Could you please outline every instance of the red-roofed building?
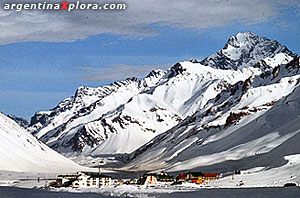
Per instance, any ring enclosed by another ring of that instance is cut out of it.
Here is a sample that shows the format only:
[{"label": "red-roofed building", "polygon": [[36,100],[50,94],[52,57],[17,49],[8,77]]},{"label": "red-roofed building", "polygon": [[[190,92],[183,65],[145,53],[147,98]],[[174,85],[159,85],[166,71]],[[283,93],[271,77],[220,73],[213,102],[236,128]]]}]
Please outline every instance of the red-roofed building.
[{"label": "red-roofed building", "polygon": [[207,180],[212,180],[219,179],[219,174],[217,173],[202,173],[204,174],[204,178],[202,179]]},{"label": "red-roofed building", "polygon": [[181,182],[185,181],[193,183],[201,184],[205,182],[206,181],[219,179],[219,174],[217,173],[209,173],[193,172],[190,172],[186,173],[180,173],[178,177],[177,178],[177,182]]},{"label": "red-roofed building", "polygon": [[185,181],[186,179],[186,173],[180,174],[182,173],[180,173],[177,179],[177,181]]}]

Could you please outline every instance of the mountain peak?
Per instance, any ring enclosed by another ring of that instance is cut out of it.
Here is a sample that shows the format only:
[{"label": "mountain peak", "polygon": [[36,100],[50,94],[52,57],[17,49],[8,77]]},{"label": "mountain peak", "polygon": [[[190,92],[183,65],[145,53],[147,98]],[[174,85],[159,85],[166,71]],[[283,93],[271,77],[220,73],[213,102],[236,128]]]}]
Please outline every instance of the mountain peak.
[{"label": "mountain peak", "polygon": [[232,69],[236,70],[245,67],[250,67],[254,65],[259,61],[267,57],[273,57],[279,53],[285,53],[291,56],[295,55],[285,47],[281,45],[278,41],[272,40],[265,37],[260,37],[253,33],[254,32],[241,32],[229,38],[223,49],[222,49],[215,53],[209,56],[200,62],[201,64],[215,68],[226,69]]},{"label": "mountain peak", "polygon": [[[236,47],[240,47],[247,44],[252,44],[252,45],[257,43],[258,42],[260,37],[256,35],[252,32],[248,31],[249,32],[241,32],[229,38],[229,39],[225,46],[226,48],[226,45],[230,45]],[[267,38],[262,38],[265,39]]]}]

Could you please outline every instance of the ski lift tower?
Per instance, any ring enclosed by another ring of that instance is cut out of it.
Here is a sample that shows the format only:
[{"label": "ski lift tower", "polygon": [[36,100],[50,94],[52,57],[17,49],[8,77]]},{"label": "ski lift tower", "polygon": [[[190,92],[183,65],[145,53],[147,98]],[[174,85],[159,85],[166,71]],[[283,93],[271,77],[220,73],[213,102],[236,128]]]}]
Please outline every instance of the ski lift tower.
[{"label": "ski lift tower", "polygon": [[98,172],[99,170],[99,175],[101,175],[101,167],[104,163],[104,161],[102,159],[100,162],[99,160]]}]

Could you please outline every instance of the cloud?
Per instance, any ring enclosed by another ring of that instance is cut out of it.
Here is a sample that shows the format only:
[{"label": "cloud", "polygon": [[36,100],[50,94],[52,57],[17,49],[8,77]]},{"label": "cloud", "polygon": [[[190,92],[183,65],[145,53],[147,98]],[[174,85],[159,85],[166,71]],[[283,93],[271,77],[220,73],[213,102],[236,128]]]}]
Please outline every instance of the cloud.
[{"label": "cloud", "polygon": [[111,46],[119,44],[116,42],[105,42],[107,43],[103,43],[102,45],[107,46]]},{"label": "cloud", "polygon": [[101,68],[89,67],[75,67],[75,68],[83,71],[87,73],[87,74],[82,77],[81,80],[88,81],[95,81],[104,82],[116,80],[120,80],[125,79],[129,77],[139,77],[137,78],[145,77],[151,70],[156,69],[165,69],[169,68],[172,64],[147,65],[136,66],[132,65],[120,64],[113,64],[106,67]]},{"label": "cloud", "polygon": [[[237,21],[244,24],[254,24],[266,22],[272,20],[278,13],[277,4],[272,0],[184,0],[168,0],[164,1],[160,0],[128,0],[124,1],[127,5],[127,9],[123,11],[108,11],[100,10],[94,11],[88,10],[80,11],[74,10],[70,12],[62,11],[20,11],[22,12],[0,10],[0,44],[31,41],[54,42],[70,42],[87,38],[88,36],[102,34],[104,33],[122,35],[126,37],[140,38],[158,35],[159,31],[157,27],[166,26],[202,31],[208,28],[214,27],[225,26],[233,21]],[[61,1],[48,0],[47,3]],[[29,2],[41,2],[38,0],[32,0]],[[13,2],[23,2],[19,0]],[[81,0],[82,3],[87,0]],[[110,3],[115,1],[109,1]]]},{"label": "cloud", "polygon": [[299,2],[298,0],[286,0],[278,2],[279,4],[284,5],[291,6],[295,6],[300,7]]}]

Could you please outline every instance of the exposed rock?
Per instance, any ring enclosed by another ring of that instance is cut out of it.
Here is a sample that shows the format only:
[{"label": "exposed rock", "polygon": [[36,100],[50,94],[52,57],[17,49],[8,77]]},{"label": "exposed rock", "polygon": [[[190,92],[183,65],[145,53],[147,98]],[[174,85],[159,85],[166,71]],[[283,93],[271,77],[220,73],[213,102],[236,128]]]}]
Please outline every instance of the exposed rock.
[{"label": "exposed rock", "polygon": [[8,117],[15,121],[16,122],[22,127],[26,129],[29,125],[29,122],[25,119],[21,117],[18,117],[14,115],[10,114],[8,114],[7,117]]},{"label": "exposed rock", "polygon": [[239,120],[243,117],[249,114],[250,113],[245,112],[241,112],[237,113],[230,112],[230,115],[227,117],[225,125],[225,128],[231,125]]}]

